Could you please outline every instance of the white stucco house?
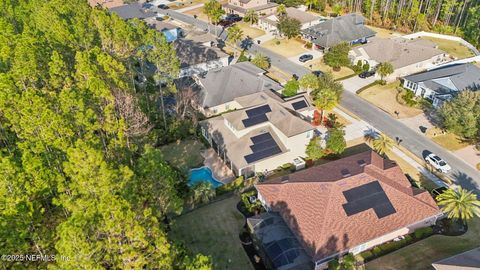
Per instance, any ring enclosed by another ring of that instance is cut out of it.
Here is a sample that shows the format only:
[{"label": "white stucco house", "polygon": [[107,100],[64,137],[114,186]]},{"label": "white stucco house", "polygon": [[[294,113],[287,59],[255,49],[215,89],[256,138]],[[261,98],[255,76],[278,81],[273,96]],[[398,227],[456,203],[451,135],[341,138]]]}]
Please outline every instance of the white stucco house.
[{"label": "white stucco house", "polygon": [[452,60],[449,55],[437,48],[436,44],[430,41],[422,39],[418,39],[410,40],[402,38],[390,39],[373,38],[366,44],[354,47],[349,53],[349,58],[354,65],[360,61],[364,63],[368,63],[372,70],[379,64],[385,62],[391,63],[394,68],[394,72],[383,79],[387,81],[393,81],[398,78],[429,69]]},{"label": "white stucco house", "polygon": [[177,39],[173,44],[180,62],[180,77],[190,76],[203,73],[213,69],[228,66],[230,61],[230,56],[219,49],[215,47],[208,47],[187,39]]},{"label": "white stucco house", "polygon": [[253,236],[253,240],[267,266],[271,269],[289,270],[298,269],[328,269],[328,261],[348,253],[356,254],[413,232],[417,229],[433,225],[444,216],[428,191],[413,188],[398,165],[390,160],[384,159],[376,153],[371,150],[300,171],[255,185],[258,192],[258,198],[267,212],[247,219],[247,225]]},{"label": "white stucco house", "polygon": [[[287,7],[286,10],[286,17],[297,19],[301,24],[301,31],[315,25],[323,21],[320,17],[293,7]],[[272,34],[278,34],[277,24],[280,18],[276,13],[270,14],[264,16],[259,19],[258,23],[258,27]]]},{"label": "white stucco house", "polygon": [[233,111],[205,120],[200,123],[202,134],[235,175],[250,176],[257,172],[271,171],[284,164],[291,163],[298,157],[305,157],[306,146],[314,135],[315,128],[311,123],[314,109],[307,95],[301,94],[285,99],[274,91],[266,90],[245,96],[235,98],[235,101],[240,107]]},{"label": "white stucco house", "polygon": [[431,100],[434,107],[439,107],[446,101],[451,99],[462,90],[473,90],[475,91],[480,89],[480,68],[471,63],[465,63],[463,64],[454,64],[445,66],[404,77],[402,81],[403,87],[412,91],[418,96]]}]

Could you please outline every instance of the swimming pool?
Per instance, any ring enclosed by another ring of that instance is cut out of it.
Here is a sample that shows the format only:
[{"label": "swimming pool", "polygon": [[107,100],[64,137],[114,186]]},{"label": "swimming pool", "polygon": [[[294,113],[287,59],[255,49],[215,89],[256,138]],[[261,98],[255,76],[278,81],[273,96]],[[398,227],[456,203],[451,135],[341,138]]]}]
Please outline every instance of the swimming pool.
[{"label": "swimming pool", "polygon": [[217,188],[224,184],[220,182],[213,177],[213,174],[211,170],[207,167],[201,167],[194,169],[190,170],[190,176],[189,174],[188,184],[189,186],[193,186],[196,184],[200,182],[207,182],[211,183],[214,188]]}]

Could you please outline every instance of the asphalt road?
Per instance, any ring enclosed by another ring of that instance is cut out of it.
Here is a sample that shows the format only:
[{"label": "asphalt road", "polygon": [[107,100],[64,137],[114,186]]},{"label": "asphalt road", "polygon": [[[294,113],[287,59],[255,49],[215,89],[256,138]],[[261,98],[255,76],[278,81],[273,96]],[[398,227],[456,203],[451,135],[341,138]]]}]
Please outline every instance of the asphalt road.
[{"label": "asphalt road", "polygon": [[[451,153],[425,137],[417,133],[402,123],[393,118],[388,114],[354,94],[355,89],[350,89],[355,86],[351,84],[347,84],[348,89],[343,93],[340,105],[349,110],[378,130],[386,134],[392,138],[399,137],[402,141],[401,145],[418,157],[423,159],[426,154],[432,152],[444,159],[453,168],[449,175],[456,183],[470,190],[476,190],[477,195],[480,190],[480,172]],[[248,51],[252,53],[259,52],[270,58],[271,64],[284,71],[290,74],[295,74],[300,77],[305,74],[310,73],[310,70],[287,59],[286,57],[282,56],[251,42],[247,47]],[[156,9],[161,13],[168,15],[173,18],[187,23],[192,24],[201,29],[207,29],[207,23],[194,18],[190,16],[173,11]],[[223,40],[226,38],[226,33],[218,27],[217,32]],[[214,33],[213,24],[210,28],[210,32]]]}]

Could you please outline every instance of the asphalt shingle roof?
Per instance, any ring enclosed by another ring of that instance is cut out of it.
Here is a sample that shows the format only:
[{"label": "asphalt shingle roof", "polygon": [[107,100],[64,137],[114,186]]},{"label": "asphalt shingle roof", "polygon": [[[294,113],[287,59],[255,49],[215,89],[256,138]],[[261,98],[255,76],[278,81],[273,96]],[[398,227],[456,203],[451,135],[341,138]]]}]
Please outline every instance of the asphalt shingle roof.
[{"label": "asphalt shingle roof", "polygon": [[146,10],[142,8],[142,4],[138,3],[134,3],[132,4],[131,4],[115,7],[110,8],[110,12],[114,12],[115,13],[124,19],[129,19],[136,18],[143,19],[156,16],[155,13]]},{"label": "asphalt shingle roof", "polygon": [[229,56],[217,48],[204,46],[191,40],[183,39],[177,39],[173,44],[180,62],[180,67],[183,68],[215,60]]}]

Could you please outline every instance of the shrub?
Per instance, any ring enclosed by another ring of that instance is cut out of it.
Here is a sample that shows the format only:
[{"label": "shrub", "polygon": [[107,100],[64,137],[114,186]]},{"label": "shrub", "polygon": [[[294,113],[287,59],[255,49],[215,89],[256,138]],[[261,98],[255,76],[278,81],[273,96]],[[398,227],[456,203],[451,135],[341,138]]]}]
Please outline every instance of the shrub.
[{"label": "shrub", "polygon": [[335,270],[340,269],[340,265],[338,261],[338,260],[335,259],[328,262],[328,270]]},{"label": "shrub", "polygon": [[420,239],[428,236],[432,234],[433,234],[433,229],[430,227],[426,227],[424,228],[420,228],[414,231],[415,238]]},{"label": "shrub", "polygon": [[276,40],[275,43],[276,45],[280,45],[281,42],[278,40]]},{"label": "shrub", "polygon": [[223,185],[216,189],[216,192],[217,196],[229,192],[242,188],[244,185],[244,180],[243,176],[240,176],[230,183]]},{"label": "shrub", "polygon": [[413,107],[417,105],[417,101],[415,99],[415,93],[413,91],[407,90],[403,90],[401,94],[402,99],[403,99],[408,106]]},{"label": "shrub", "polygon": [[413,237],[410,235],[406,235],[404,241],[405,239],[405,241],[407,244],[413,241]]},{"label": "shrub", "polygon": [[377,256],[377,257],[382,255],[382,250],[379,246],[375,246],[377,247],[374,247],[372,251],[375,256]]},{"label": "shrub", "polygon": [[256,196],[257,194],[258,193],[254,190],[242,194],[241,197],[241,199],[246,209],[251,213],[253,213],[262,206],[259,200],[258,199],[253,203],[250,202],[249,198],[252,196]]},{"label": "shrub", "polygon": [[312,43],[311,42],[307,42],[305,45],[305,48],[310,49],[312,48]]},{"label": "shrub", "polygon": [[365,252],[361,252],[359,255],[363,260],[364,261],[370,260],[370,259],[374,257],[374,254],[370,251],[363,251]]},{"label": "shrub", "polygon": [[285,170],[289,169],[293,166],[292,165],[291,163],[286,163],[282,165],[281,168]]}]

